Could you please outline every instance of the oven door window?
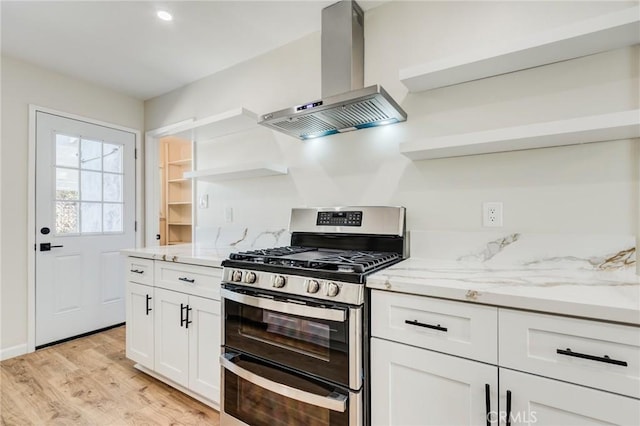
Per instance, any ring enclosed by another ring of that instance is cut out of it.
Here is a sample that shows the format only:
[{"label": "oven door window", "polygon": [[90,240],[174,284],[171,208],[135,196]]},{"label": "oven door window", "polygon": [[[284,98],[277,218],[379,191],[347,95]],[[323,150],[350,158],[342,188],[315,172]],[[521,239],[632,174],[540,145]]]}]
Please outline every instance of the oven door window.
[{"label": "oven door window", "polygon": [[[349,386],[349,370],[358,366],[349,366],[349,351],[354,342],[350,343],[348,314],[343,322],[296,315],[241,303],[234,300],[224,299],[225,317],[225,346],[269,360],[335,382]],[[357,338],[352,335],[351,340]]]},{"label": "oven door window", "polygon": [[224,396],[223,405],[224,414],[235,418],[249,425],[256,426],[302,425],[308,426],[341,425],[349,425],[350,416],[356,415],[359,393],[351,393],[347,390],[301,376],[245,355],[225,354],[221,360],[224,380],[223,387]]}]

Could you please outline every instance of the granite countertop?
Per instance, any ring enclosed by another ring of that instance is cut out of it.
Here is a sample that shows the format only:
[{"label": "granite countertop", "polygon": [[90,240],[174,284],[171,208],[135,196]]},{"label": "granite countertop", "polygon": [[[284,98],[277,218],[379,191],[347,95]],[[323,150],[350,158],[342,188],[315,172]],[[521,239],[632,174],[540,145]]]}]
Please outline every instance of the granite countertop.
[{"label": "granite countertop", "polygon": [[512,266],[492,265],[477,261],[448,261],[411,258],[367,277],[367,288],[443,298],[510,308],[515,308],[640,325],[640,278],[635,273],[635,266],[615,270],[567,268],[557,265]]},{"label": "granite countertop", "polygon": [[120,251],[123,255],[158,260],[168,261],[212,267],[221,267],[221,262],[229,257],[229,254],[239,249],[235,248],[216,248],[204,247],[192,244],[179,244],[181,245],[162,246],[134,249],[125,249]]}]

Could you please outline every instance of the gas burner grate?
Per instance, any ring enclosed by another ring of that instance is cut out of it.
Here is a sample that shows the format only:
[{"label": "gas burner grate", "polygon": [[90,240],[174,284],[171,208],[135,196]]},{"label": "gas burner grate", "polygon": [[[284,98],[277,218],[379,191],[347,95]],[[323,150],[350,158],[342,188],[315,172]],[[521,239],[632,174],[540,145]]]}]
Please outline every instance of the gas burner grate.
[{"label": "gas burner grate", "polygon": [[294,254],[317,250],[317,248],[293,246],[287,246],[281,247],[254,250],[230,254],[230,259],[239,260],[256,260],[259,262],[264,262],[268,261],[270,257],[279,257]]},{"label": "gas burner grate", "polygon": [[362,273],[367,272],[380,266],[400,259],[399,253],[376,252],[356,251],[358,252],[345,252],[319,259],[316,262],[320,265],[331,266],[342,272],[353,272]]}]

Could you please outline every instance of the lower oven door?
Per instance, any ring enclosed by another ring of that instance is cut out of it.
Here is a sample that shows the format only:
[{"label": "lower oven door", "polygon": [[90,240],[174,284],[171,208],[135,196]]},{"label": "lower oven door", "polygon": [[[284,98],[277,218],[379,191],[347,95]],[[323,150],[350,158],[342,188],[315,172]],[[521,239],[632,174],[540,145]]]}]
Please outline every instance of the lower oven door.
[{"label": "lower oven door", "polygon": [[222,378],[222,392],[221,425],[283,426],[290,425],[321,426],[325,425],[340,426],[353,426],[362,424],[362,392],[356,392],[298,374],[243,354],[227,352],[221,356]]},{"label": "lower oven door", "polygon": [[363,370],[362,357],[363,334],[362,323],[362,307],[330,306],[301,301],[281,300],[259,292],[227,287],[222,289],[224,327],[223,336],[223,345],[227,348],[252,355],[359,391],[362,385]]}]

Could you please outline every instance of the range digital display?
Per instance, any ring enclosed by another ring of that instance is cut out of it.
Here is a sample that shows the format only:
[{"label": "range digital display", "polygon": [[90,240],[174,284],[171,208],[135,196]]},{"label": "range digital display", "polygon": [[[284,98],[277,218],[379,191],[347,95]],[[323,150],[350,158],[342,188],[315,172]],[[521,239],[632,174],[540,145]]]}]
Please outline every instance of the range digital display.
[{"label": "range digital display", "polygon": [[357,227],[362,226],[362,211],[340,211],[338,212],[318,212],[317,217],[316,225],[333,226],[355,226]]}]

